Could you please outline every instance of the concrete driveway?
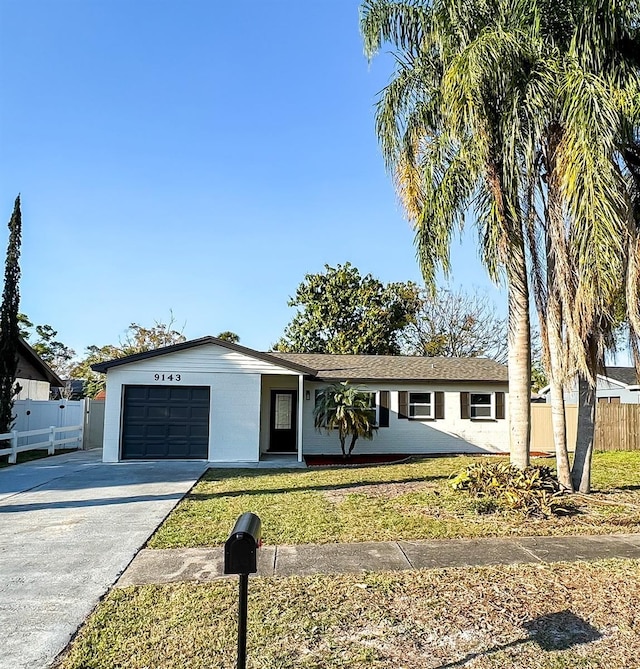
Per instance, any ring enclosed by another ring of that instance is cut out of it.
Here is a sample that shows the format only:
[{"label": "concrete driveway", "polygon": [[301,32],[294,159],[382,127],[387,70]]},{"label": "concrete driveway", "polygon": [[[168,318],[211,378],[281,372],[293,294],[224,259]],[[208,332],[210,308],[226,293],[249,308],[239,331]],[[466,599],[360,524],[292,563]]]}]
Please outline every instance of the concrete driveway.
[{"label": "concrete driveway", "polygon": [[134,462],[107,464],[100,462],[101,451],[82,451],[0,469],[0,631],[1,638],[0,669],[42,669],[50,665],[101,597],[116,580],[151,534],[208,467],[206,462]]}]

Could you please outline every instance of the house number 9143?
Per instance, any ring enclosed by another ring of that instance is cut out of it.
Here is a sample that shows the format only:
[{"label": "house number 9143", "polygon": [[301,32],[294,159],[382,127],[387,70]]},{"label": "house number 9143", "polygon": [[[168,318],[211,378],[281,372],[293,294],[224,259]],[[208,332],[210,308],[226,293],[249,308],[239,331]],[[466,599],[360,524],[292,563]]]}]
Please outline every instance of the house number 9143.
[{"label": "house number 9143", "polygon": [[174,374],[154,373],[154,381],[172,381],[181,382],[181,374]]}]

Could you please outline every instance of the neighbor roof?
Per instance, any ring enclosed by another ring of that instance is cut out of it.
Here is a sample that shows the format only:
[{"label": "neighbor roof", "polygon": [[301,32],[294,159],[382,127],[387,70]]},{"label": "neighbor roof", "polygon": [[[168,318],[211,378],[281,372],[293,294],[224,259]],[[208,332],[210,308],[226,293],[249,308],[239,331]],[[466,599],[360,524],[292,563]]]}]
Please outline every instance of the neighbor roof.
[{"label": "neighbor roof", "polygon": [[296,363],[316,370],[315,376],[322,380],[331,381],[345,380],[358,381],[458,381],[462,382],[473,381],[508,382],[507,367],[493,360],[482,358],[460,358],[397,356],[386,355],[310,354],[272,352],[271,355],[288,363]]},{"label": "neighbor roof", "polygon": [[485,358],[461,358],[355,355],[313,354],[270,352],[261,352],[213,337],[205,337],[93,365],[92,370],[104,372],[113,367],[207,344],[213,344],[305,374],[324,381],[334,381],[347,380],[359,382],[372,381],[456,381],[508,382],[507,366]]},{"label": "neighbor roof", "polygon": [[633,367],[620,367],[606,366],[603,376],[626,385],[634,385],[638,384],[638,380],[635,368]]},{"label": "neighbor roof", "polygon": [[[35,350],[23,339],[19,337],[18,342],[19,346],[18,347],[19,354],[23,356],[34,368],[40,372],[44,380],[48,381],[51,386],[58,387],[64,387],[64,381],[43,361]],[[16,378],[22,378],[18,373]]]}]

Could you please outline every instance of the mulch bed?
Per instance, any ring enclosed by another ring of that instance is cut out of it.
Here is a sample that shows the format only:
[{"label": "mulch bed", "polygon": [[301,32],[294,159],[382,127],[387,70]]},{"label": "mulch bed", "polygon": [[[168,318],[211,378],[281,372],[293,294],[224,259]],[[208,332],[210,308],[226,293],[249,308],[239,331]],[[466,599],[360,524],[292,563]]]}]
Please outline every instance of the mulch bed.
[{"label": "mulch bed", "polygon": [[303,456],[308,467],[321,466],[337,466],[360,465],[385,464],[395,464],[404,462],[415,456],[408,454],[392,454],[356,454],[344,459],[341,455],[309,455]]},{"label": "mulch bed", "polygon": [[[451,457],[455,453],[437,454],[356,454],[344,459],[341,455],[327,454],[329,455],[305,455],[304,458],[308,467],[345,466],[386,464],[397,464],[406,462],[412,458],[443,457]],[[538,451],[529,453],[533,457],[554,457],[553,453]],[[486,453],[482,455],[492,455],[508,457],[508,452],[503,453]]]}]

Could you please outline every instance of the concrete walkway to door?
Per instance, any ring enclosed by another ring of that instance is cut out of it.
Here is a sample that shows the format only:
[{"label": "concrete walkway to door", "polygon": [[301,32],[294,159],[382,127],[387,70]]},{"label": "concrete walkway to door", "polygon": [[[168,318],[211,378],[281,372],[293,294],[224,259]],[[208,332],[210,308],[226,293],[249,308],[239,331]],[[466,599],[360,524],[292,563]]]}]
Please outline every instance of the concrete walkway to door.
[{"label": "concrete walkway to door", "polygon": [[52,457],[0,469],[0,626],[1,634],[0,669],[42,669],[50,665],[101,597],[116,580],[151,534],[208,467],[207,462],[143,462],[101,463],[101,451],[95,450]]}]

